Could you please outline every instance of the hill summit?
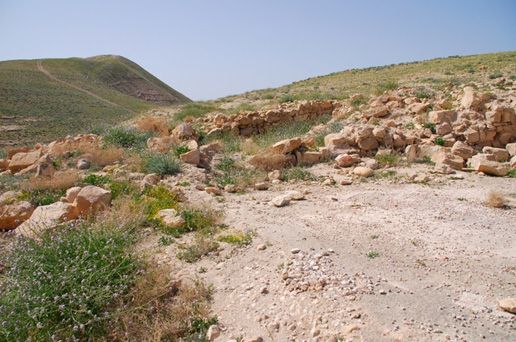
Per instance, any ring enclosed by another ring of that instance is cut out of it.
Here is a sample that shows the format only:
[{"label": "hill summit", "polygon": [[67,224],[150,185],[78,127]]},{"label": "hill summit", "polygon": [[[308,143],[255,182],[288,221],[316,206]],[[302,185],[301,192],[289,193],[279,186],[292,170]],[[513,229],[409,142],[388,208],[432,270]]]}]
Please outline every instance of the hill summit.
[{"label": "hill summit", "polygon": [[0,62],[0,146],[30,143],[36,141],[48,141],[63,135],[76,133],[102,125],[113,124],[132,117],[135,113],[157,106],[173,105],[190,102],[190,99],[167,85],[135,63],[121,56],[103,55],[87,58],[45,59],[33,60],[17,60]]}]

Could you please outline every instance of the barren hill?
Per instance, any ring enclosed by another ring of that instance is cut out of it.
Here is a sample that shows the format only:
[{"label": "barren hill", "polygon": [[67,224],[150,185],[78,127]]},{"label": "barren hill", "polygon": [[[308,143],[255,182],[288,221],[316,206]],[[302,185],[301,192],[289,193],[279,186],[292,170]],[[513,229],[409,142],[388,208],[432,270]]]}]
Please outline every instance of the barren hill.
[{"label": "barren hill", "polygon": [[173,105],[191,101],[187,97],[173,89],[133,62],[121,56],[105,55],[83,59],[79,58],[31,60],[20,60],[0,62],[0,138],[0,145],[17,145],[41,141],[47,141],[68,134],[77,133],[100,125],[113,124],[131,117],[136,113],[154,106]]}]

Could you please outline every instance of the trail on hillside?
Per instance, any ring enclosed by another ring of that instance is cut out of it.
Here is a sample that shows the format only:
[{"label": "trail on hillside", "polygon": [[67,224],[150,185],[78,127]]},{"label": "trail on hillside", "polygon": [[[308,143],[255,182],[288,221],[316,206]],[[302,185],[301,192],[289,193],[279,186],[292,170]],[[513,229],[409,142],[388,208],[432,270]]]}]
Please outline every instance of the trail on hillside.
[{"label": "trail on hillside", "polygon": [[37,69],[44,74],[50,79],[54,81],[58,82],[74,89],[84,93],[110,105],[120,107],[130,112],[134,112],[134,111],[130,109],[108,100],[90,91],[68,82],[63,80],[59,79],[53,75],[47,70],[44,67],[41,60],[37,60]]}]

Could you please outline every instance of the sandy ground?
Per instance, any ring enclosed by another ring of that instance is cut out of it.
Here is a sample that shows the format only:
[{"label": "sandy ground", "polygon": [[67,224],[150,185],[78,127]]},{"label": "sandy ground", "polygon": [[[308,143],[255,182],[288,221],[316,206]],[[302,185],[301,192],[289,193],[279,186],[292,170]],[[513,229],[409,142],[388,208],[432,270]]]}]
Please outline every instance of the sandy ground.
[{"label": "sandy ground", "polygon": [[[224,222],[234,228],[256,231],[257,235],[250,246],[214,256],[209,256],[192,265],[184,264],[188,271],[207,270],[200,275],[215,288],[213,311],[218,317],[223,331],[217,342],[242,337],[246,340],[259,336],[269,341],[516,341],[516,317],[497,308],[498,299],[516,295],[516,180],[508,178],[496,178],[463,173],[464,179],[453,180],[450,176],[441,176],[427,184],[401,184],[384,180],[364,182],[347,186],[323,186],[319,184],[279,184],[266,191],[257,191],[241,195],[225,194],[222,204],[203,192],[193,190],[187,193],[193,202],[205,202],[225,212]],[[292,202],[287,207],[277,208],[270,205],[270,199],[291,189],[307,191],[306,200]],[[495,209],[483,205],[490,190],[500,191],[511,201],[512,209]],[[161,258],[175,264],[174,246],[162,250]],[[316,171],[322,174],[336,172],[329,168]],[[265,250],[257,250],[260,244],[267,245]]]}]

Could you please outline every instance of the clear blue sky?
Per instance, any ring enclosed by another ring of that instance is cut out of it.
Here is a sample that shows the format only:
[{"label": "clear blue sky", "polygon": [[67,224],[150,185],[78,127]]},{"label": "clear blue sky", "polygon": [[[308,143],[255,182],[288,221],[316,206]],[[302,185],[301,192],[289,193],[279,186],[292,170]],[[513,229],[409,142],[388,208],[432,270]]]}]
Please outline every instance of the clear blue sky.
[{"label": "clear blue sky", "polygon": [[516,0],[429,0],[425,1],[393,0],[330,1],[278,0],[204,0],[165,1],[141,0],[137,1],[99,0],[76,1],[72,0],[0,0],[0,60],[79,56],[84,57],[101,54],[117,54],[130,58],[184,94],[196,100],[214,98],[260,88],[278,86],[309,77],[356,67],[379,65],[447,56],[516,50]]}]

